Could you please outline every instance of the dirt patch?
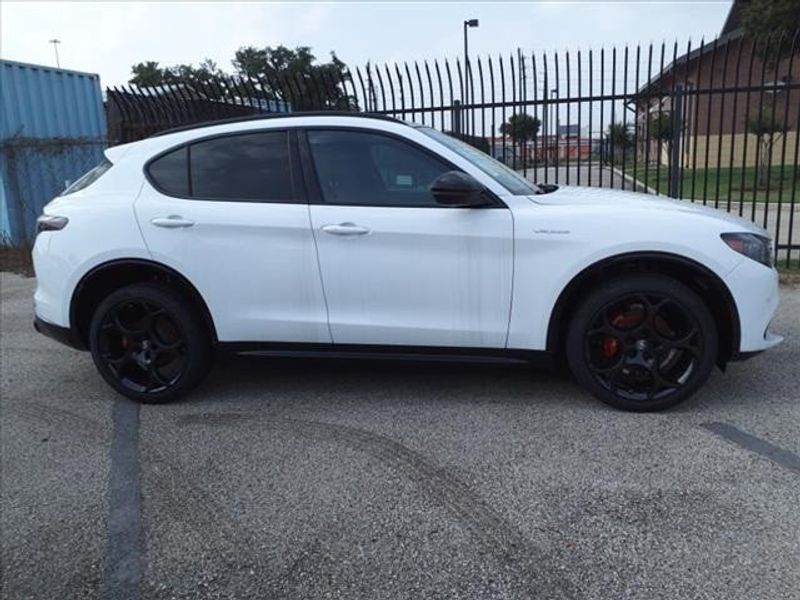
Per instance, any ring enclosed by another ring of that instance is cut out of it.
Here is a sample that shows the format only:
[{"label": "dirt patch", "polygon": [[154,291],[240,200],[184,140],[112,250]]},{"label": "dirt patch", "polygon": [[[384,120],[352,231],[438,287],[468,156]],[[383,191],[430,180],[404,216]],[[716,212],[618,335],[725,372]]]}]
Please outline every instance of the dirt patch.
[{"label": "dirt patch", "polygon": [[27,246],[17,247],[4,245],[0,245],[0,271],[17,273],[26,277],[32,277],[34,273],[31,254],[31,247]]}]

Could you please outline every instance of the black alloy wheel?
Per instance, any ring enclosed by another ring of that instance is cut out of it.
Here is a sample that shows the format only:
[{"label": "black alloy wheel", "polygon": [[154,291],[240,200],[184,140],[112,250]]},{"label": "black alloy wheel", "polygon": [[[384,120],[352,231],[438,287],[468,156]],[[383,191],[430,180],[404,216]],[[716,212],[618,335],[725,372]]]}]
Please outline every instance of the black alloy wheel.
[{"label": "black alloy wheel", "polygon": [[568,336],[568,357],[571,368],[578,380],[605,402],[627,410],[658,410],[674,405],[692,394],[707,378],[713,366],[717,350],[717,334],[712,317],[700,298],[683,284],[665,277],[639,275],[616,280],[603,286],[590,296],[577,312]]},{"label": "black alloy wheel", "polygon": [[106,312],[100,327],[99,347],[101,359],[107,368],[123,386],[139,393],[157,393],[166,389],[178,382],[186,369],[186,341],[181,331],[163,307],[143,300],[123,301]]},{"label": "black alloy wheel", "polygon": [[136,284],[116,291],[103,301],[94,315],[90,335],[90,344],[94,361],[103,378],[122,394],[141,402],[165,402],[180,396],[198,383],[207,370],[210,359],[210,346],[208,335],[193,308],[183,297],[167,288],[153,284]]}]

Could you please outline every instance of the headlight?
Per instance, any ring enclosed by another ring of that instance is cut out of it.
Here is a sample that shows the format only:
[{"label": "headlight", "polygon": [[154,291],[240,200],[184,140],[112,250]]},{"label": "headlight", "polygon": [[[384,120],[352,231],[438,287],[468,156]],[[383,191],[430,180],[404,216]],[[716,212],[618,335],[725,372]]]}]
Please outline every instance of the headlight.
[{"label": "headlight", "polygon": [[55,231],[63,229],[67,225],[68,221],[67,217],[48,215],[40,215],[37,220],[37,234],[46,231]]},{"label": "headlight", "polygon": [[748,257],[771,268],[773,266],[772,247],[772,241],[766,237],[750,233],[724,233],[720,236],[726,244],[735,251]]}]

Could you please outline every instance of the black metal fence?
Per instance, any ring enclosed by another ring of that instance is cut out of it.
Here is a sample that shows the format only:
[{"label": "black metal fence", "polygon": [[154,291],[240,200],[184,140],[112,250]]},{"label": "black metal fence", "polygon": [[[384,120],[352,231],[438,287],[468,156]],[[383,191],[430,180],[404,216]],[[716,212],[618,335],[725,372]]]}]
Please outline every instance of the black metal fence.
[{"label": "black metal fence", "polygon": [[767,228],[773,236],[777,258],[787,264],[800,258],[800,246],[795,227],[800,205],[797,200],[800,154],[800,41],[798,35],[754,41],[734,32],[708,43],[679,47],[678,43],[559,53],[531,54],[518,51],[515,55],[450,61],[430,61],[343,69],[338,76],[303,73],[269,79],[233,78],[149,88],[116,88],[108,91],[110,127],[117,121],[129,137],[187,123],[262,112],[329,109],[362,111],[390,115],[458,135],[540,183],[609,187],[659,194],[706,204],[743,216]]}]

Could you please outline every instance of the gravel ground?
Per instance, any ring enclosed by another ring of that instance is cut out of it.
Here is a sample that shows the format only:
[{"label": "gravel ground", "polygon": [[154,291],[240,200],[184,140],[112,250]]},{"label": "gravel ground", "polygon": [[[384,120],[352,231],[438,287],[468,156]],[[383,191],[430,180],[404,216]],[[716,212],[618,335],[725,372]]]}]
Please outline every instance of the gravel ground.
[{"label": "gravel ground", "polygon": [[[567,379],[552,373],[494,366],[245,359],[222,361],[194,396],[175,405],[136,407],[113,394],[96,374],[89,356],[58,345],[31,330],[33,280],[2,274],[2,422],[2,597],[7,598],[422,598],[800,598],[800,452],[800,288],[784,288],[776,326],[788,339],[775,350],[716,374],[692,402],[665,413],[639,415],[619,412],[600,404]],[[703,426],[712,423],[722,433],[728,425],[753,436],[739,445]]]}]

